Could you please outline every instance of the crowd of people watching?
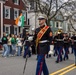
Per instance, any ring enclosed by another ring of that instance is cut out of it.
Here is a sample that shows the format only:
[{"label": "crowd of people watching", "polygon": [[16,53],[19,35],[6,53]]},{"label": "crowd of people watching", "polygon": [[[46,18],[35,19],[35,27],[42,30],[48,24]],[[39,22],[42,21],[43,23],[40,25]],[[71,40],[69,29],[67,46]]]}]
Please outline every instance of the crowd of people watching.
[{"label": "crowd of people watching", "polygon": [[[23,51],[27,49],[26,46],[23,46],[27,44],[24,44],[23,39],[24,41],[24,39],[20,37],[20,33],[19,35],[10,34],[12,35],[6,35],[5,31],[3,34],[2,40],[3,50],[2,57],[6,57],[4,58],[11,56],[19,56],[23,55],[24,58],[25,56],[25,53],[27,52]],[[28,49],[30,49],[29,52],[29,56],[31,56],[31,48]],[[29,45],[30,47],[30,44]],[[32,48],[32,45],[31,46]],[[23,53],[24,53],[24,54],[23,54]]]}]

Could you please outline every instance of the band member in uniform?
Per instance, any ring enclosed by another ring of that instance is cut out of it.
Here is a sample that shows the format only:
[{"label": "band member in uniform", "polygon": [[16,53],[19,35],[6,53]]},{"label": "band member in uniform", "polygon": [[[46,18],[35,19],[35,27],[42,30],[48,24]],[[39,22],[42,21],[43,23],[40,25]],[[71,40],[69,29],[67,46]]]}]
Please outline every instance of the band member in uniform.
[{"label": "band member in uniform", "polygon": [[73,48],[75,57],[75,67],[76,65],[76,33],[75,36],[74,35],[71,39],[73,44]]},{"label": "band member in uniform", "polygon": [[52,56],[57,56],[57,40],[56,39],[58,34],[56,33],[53,40],[54,42],[54,55]]},{"label": "band member in uniform", "polygon": [[[46,61],[45,61],[45,55],[48,53],[48,49],[52,39],[52,32],[50,27],[46,25],[46,16],[43,14],[39,16],[38,20],[39,20],[39,25],[41,26],[35,30],[35,35],[34,35],[34,38],[33,41],[36,41],[36,49],[37,49],[37,53],[38,55],[37,55],[37,68],[36,68],[36,75],[41,75],[42,71],[42,70],[44,75],[49,75],[49,71],[48,71],[48,68],[47,68]],[[48,41],[50,41],[48,42]],[[49,42],[50,42],[50,43]]]},{"label": "band member in uniform", "polygon": [[63,57],[64,60],[70,58],[68,57],[69,47],[69,38],[67,34],[68,33],[64,33],[64,39],[63,37],[64,43],[64,52],[65,50],[64,55],[64,59]]},{"label": "band member in uniform", "polygon": [[24,53],[23,57],[26,58],[26,55],[29,55],[30,58],[31,56],[30,48],[31,44],[29,40],[28,41],[29,36],[29,32],[27,30],[26,35],[26,37],[24,41],[25,42],[24,47]]},{"label": "band member in uniform", "polygon": [[[71,52],[72,54],[74,50],[73,45],[74,44],[71,40],[71,46],[72,50]],[[71,38],[72,39],[75,35],[75,34],[74,32]]]},{"label": "band member in uniform", "polygon": [[61,63],[62,59],[62,55],[63,45],[63,35],[60,30],[59,32],[58,30],[58,34],[56,38],[57,44],[57,54],[58,52],[56,63],[59,63],[59,60]]}]

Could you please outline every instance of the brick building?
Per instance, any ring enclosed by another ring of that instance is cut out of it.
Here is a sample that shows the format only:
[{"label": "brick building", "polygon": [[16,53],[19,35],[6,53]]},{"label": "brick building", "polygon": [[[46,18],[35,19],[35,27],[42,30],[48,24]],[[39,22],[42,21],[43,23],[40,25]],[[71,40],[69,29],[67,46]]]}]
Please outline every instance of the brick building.
[{"label": "brick building", "polygon": [[19,16],[21,12],[24,14],[25,18],[25,28],[29,28],[29,26],[27,24],[27,11],[24,7],[24,5],[22,1],[23,0],[0,0],[0,38],[3,36],[3,32],[6,32],[8,34],[17,34],[17,36],[20,32],[21,34],[23,30],[24,29],[15,25],[15,19]]}]

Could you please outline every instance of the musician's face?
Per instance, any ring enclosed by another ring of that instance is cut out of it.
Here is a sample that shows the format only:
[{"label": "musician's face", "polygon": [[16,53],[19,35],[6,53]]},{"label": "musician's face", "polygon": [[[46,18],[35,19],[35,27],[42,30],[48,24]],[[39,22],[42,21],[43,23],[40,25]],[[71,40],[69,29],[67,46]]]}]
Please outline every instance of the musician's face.
[{"label": "musician's face", "polygon": [[64,37],[68,35],[66,34],[64,34]]},{"label": "musician's face", "polygon": [[41,26],[45,25],[45,19],[40,19],[39,22],[40,27]]}]

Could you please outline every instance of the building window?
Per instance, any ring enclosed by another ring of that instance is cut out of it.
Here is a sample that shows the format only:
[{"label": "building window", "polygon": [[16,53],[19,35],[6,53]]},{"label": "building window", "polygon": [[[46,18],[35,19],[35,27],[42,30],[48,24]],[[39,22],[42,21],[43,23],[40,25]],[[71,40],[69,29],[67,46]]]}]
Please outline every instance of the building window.
[{"label": "building window", "polygon": [[24,32],[23,31],[23,28],[20,27],[20,33]]},{"label": "building window", "polygon": [[10,34],[10,26],[8,25],[9,26],[5,25],[5,30],[6,34]]},{"label": "building window", "polygon": [[50,26],[52,29],[53,25],[53,21],[50,21]]},{"label": "building window", "polygon": [[14,4],[19,5],[19,0],[14,0]]},{"label": "building window", "polygon": [[62,28],[62,25],[60,21],[59,27]]},{"label": "building window", "polygon": [[56,22],[55,25],[56,28],[60,27],[59,26],[59,22]]},{"label": "building window", "polygon": [[26,20],[26,11],[23,10],[22,13],[24,17],[25,22]]},{"label": "building window", "polygon": [[30,25],[30,19],[28,19],[28,25]]},{"label": "building window", "polygon": [[17,35],[18,35],[18,28],[16,27],[14,27],[14,34]]},{"label": "building window", "polygon": [[16,20],[16,19],[19,15],[19,9],[14,9],[14,20]]},{"label": "building window", "polygon": [[30,10],[34,9],[34,2],[30,2]]},{"label": "building window", "polygon": [[55,27],[58,28],[62,28],[62,26],[61,22],[55,22]]},{"label": "building window", "polygon": [[50,25],[51,29],[53,26],[54,25]]},{"label": "building window", "polygon": [[5,17],[6,19],[10,19],[10,7],[6,6],[5,7]]}]

